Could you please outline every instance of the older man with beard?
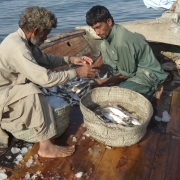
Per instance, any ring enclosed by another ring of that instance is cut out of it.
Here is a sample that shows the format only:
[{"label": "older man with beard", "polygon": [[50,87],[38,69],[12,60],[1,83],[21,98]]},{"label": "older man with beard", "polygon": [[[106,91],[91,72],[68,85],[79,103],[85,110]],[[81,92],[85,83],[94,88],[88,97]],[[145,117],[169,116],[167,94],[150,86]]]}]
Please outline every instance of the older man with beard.
[{"label": "older man with beard", "polygon": [[[7,135],[4,130],[5,130],[13,134],[20,131],[26,133],[27,130],[32,129],[32,136],[36,138],[40,145],[39,146],[38,154],[43,157],[48,157],[52,158],[57,157],[64,157],[69,156],[74,152],[75,148],[74,146],[58,146],[51,143],[50,139],[57,135],[55,120],[50,106],[42,93],[37,86],[38,85],[46,88],[60,85],[68,82],[77,76],[82,77],[95,77],[97,70],[92,66],[86,64],[92,64],[92,59],[85,57],[83,59],[79,57],[67,57],[48,55],[43,53],[38,47],[46,39],[52,28],[56,28],[57,24],[57,20],[54,14],[50,11],[44,8],[36,7],[29,7],[24,10],[20,17],[19,24],[20,28],[15,32],[7,36],[2,42],[0,46],[0,126],[1,124],[0,133],[0,144],[7,144]],[[82,65],[77,68],[65,71],[58,72],[48,71],[50,70],[66,64],[71,64]],[[32,137],[28,137],[30,142]]]}]

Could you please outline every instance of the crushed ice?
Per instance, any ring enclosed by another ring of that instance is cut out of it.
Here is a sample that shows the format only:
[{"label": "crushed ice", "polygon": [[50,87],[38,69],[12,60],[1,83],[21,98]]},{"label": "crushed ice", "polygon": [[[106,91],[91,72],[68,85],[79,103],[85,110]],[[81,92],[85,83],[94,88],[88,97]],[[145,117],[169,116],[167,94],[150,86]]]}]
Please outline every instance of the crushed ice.
[{"label": "crushed ice", "polygon": [[165,122],[169,122],[171,118],[171,117],[168,113],[167,111],[163,111],[162,116],[162,117],[155,116],[155,120],[160,122],[161,121]]},{"label": "crushed ice", "polygon": [[28,148],[27,147],[23,147],[21,150],[21,152],[24,156],[28,151]]},{"label": "crushed ice", "polygon": [[82,134],[85,136],[89,137],[90,136],[88,132],[89,131],[86,131]]},{"label": "crushed ice", "polygon": [[0,171],[0,180],[6,180],[7,179],[7,175],[5,173],[1,173]]},{"label": "crushed ice", "polygon": [[52,108],[56,109],[59,108],[66,106],[69,104],[63,97],[55,96],[46,96],[46,98]]},{"label": "crushed ice", "polygon": [[33,158],[31,156],[27,162],[26,161],[26,166],[29,167],[31,166],[33,162]]},{"label": "crushed ice", "polygon": [[20,149],[16,147],[12,147],[11,150],[12,153],[15,154],[20,152]]},{"label": "crushed ice", "polygon": [[75,177],[78,178],[82,177],[83,173],[84,172],[79,172],[75,174]]},{"label": "crushed ice", "polygon": [[6,170],[1,168],[0,169],[0,180],[6,180],[7,179]]},{"label": "crushed ice", "polygon": [[75,142],[77,142],[77,138],[75,137],[73,137],[72,141]]},{"label": "crushed ice", "polygon": [[110,146],[106,146],[106,149],[111,149],[111,147]]}]

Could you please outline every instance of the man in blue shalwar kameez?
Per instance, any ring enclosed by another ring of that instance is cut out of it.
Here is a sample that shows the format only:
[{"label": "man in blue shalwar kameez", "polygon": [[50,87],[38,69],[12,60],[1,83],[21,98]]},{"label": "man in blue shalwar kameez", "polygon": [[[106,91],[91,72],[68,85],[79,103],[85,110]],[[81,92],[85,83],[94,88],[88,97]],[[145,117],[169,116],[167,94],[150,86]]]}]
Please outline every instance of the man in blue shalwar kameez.
[{"label": "man in blue shalwar kameez", "polygon": [[103,40],[101,44],[101,56],[96,60],[95,64],[99,67],[104,64],[106,66],[113,76],[109,78],[101,79],[95,79],[94,87],[102,86],[107,85],[118,85],[119,87],[126,88],[133,90],[141,94],[148,99],[152,100],[154,96],[156,100],[155,105],[159,100],[163,90],[162,83],[166,80],[167,75],[162,68],[160,64],[155,57],[152,50],[148,44],[143,38],[136,34],[129,31],[122,26],[118,24],[114,24],[113,18],[107,8],[103,6],[98,5],[93,7],[86,13],[86,20],[87,24],[93,28],[98,36],[102,38]]}]

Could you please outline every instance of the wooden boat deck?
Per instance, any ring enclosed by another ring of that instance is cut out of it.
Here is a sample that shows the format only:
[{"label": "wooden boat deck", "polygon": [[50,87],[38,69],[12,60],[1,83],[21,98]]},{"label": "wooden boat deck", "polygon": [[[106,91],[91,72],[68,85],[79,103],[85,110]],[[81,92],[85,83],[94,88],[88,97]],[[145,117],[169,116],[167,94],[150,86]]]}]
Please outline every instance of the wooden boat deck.
[{"label": "wooden boat deck", "polygon": [[[170,109],[170,113],[172,118],[168,123],[160,122],[155,121],[153,115],[146,134],[140,142],[130,147],[112,147],[111,149],[103,144],[83,135],[86,129],[83,125],[83,118],[78,106],[72,108],[70,115],[70,124],[64,134],[55,140],[55,143],[59,145],[70,145],[75,144],[76,150],[72,156],[64,158],[49,159],[45,158],[38,158],[38,164],[27,168],[26,163],[31,156],[34,157],[38,149],[38,143],[36,143],[30,151],[26,155],[23,162],[14,169],[9,179],[17,179],[15,180],[23,179],[28,171],[32,175],[37,173],[39,170],[45,179],[56,179],[69,180],[74,179],[109,180],[180,180],[180,152],[180,139],[179,135],[180,129],[179,112],[180,102],[178,101],[180,97],[179,89],[177,88],[171,95],[171,91],[164,91],[160,104],[155,115],[161,116],[162,111]],[[83,176],[79,179],[74,175],[79,172],[83,172]],[[73,135],[77,138],[77,142],[73,142],[72,135]]]},{"label": "wooden boat deck", "polygon": [[[21,163],[17,166],[12,162],[12,158],[8,163],[6,158],[10,153],[10,148],[16,145],[18,148],[24,147],[25,142],[19,140],[13,139],[8,149],[0,149],[0,166],[7,168],[9,179],[14,180],[26,179],[25,178],[26,173],[29,172],[32,176],[39,173],[44,177],[32,178],[30,179],[54,179],[67,180],[76,179],[83,180],[87,179],[94,180],[180,180],[180,152],[180,100],[180,93],[178,88],[180,84],[173,84],[169,81],[164,84],[165,88],[160,103],[151,120],[148,127],[147,132],[140,142],[130,147],[121,147],[117,148],[113,147],[111,149],[103,144],[83,135],[86,129],[83,125],[83,118],[80,110],[78,106],[72,107],[70,115],[70,123],[65,133],[53,142],[59,145],[70,145],[75,144],[76,150],[72,156],[65,158],[48,159],[39,157],[35,160],[38,148],[38,142],[33,146],[26,155]],[[84,32],[80,32],[78,38],[77,34],[71,33],[63,35],[60,34],[58,40],[52,43],[51,41],[44,45],[42,48],[44,52],[59,55],[87,55],[95,59],[98,55],[98,51],[95,51],[98,41],[91,41],[86,37],[84,36]],[[162,112],[165,110],[170,112],[171,118],[170,122],[166,123],[162,122],[158,122],[153,119],[155,115],[162,117]],[[33,160],[33,166],[27,168],[26,164],[31,156]],[[83,176],[80,178],[74,177],[77,172],[83,172]],[[164,50],[165,48],[169,49],[169,45],[156,45]],[[74,142],[72,136],[76,137],[77,142]],[[66,39],[60,39],[64,37]]]}]

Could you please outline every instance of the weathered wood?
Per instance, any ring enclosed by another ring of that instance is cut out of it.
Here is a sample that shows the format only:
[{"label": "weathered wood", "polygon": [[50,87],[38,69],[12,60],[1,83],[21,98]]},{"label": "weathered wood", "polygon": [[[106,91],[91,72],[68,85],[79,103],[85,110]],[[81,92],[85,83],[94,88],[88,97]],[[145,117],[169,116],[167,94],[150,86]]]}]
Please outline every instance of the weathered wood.
[{"label": "weathered wood", "polygon": [[179,162],[180,156],[180,137],[174,136],[171,135],[169,147],[168,145],[169,154],[168,152],[168,158],[166,164],[165,176],[164,180],[179,180],[180,178],[180,160]]},{"label": "weathered wood", "polygon": [[[148,179],[159,180],[159,177],[168,177],[177,179],[177,168],[179,164],[179,151],[180,145],[176,146],[179,142],[179,138],[174,136],[170,139],[170,135],[162,134],[151,131],[148,131],[144,137],[139,143],[129,147],[107,149],[105,145],[86,137],[83,140],[83,132],[85,131],[85,127],[81,125],[83,122],[83,118],[81,113],[79,107],[73,107],[71,113],[70,120],[70,124],[65,133],[53,142],[60,145],[72,144],[76,144],[76,151],[72,156],[65,158],[58,158],[52,159],[42,158],[38,157],[38,164],[30,168],[26,167],[26,163],[30,157],[38,153],[38,143],[34,145],[25,157],[23,162],[15,168],[10,179],[20,180],[18,179],[25,177],[26,172],[30,172],[33,176],[39,169],[45,178],[57,177],[62,176],[58,179],[78,179],[83,180],[87,179],[96,180],[102,179],[125,180],[129,179],[136,180]],[[82,171],[85,174],[80,178],[76,178],[75,174]],[[71,135],[73,135],[77,138],[77,142],[73,142]],[[171,173],[172,163],[173,163],[174,170]],[[168,171],[168,174],[165,172]]]},{"label": "weathered wood", "polygon": [[55,34],[50,37],[48,37],[48,39],[42,44],[41,44],[40,48],[43,49],[44,49],[58,43],[62,42],[66,40],[71,39],[75,37],[82,36],[86,33],[85,32],[84,30],[80,30],[78,31],[72,31],[59,33]]},{"label": "weathered wood", "polygon": [[88,180],[89,176],[91,180],[92,179],[92,175],[94,174],[97,167],[98,167],[99,163],[101,160],[103,156],[106,149],[104,144],[99,143],[96,141],[92,139],[90,143],[89,142],[89,146],[86,150],[86,154],[87,154],[84,158],[82,162],[78,168],[77,171],[82,171],[86,174],[84,174],[84,178],[83,179],[87,178]]},{"label": "weathered wood", "polygon": [[166,176],[166,166],[167,166],[166,164],[168,157],[169,154],[170,156],[168,149],[170,141],[170,135],[165,134],[161,134],[159,140],[159,141],[155,155],[152,169],[151,173],[150,178],[149,180],[163,180]]},{"label": "weathered wood", "polygon": [[60,43],[58,43],[44,49],[43,50],[44,53],[51,54],[59,56],[72,56],[77,54],[87,46],[87,42],[85,40],[82,36],[78,36],[80,37],[77,37],[64,41]]},{"label": "weathered wood", "polygon": [[179,129],[180,125],[180,99],[179,101],[180,97],[180,92],[174,91],[173,91],[171,104],[170,111],[171,120],[168,122],[166,132],[169,133],[179,136],[180,136],[180,127]]},{"label": "weathered wood", "polygon": [[147,133],[143,139],[137,144],[130,147],[118,148],[114,148],[111,150],[107,150],[102,158],[100,163],[96,171],[92,174],[91,179],[100,179],[107,180],[111,179],[116,180],[120,180],[118,179],[124,180],[128,179],[137,180],[148,179],[150,174],[151,169],[154,157],[154,153],[155,153],[158,142],[159,137],[160,135],[159,133],[151,132],[147,132]]}]

